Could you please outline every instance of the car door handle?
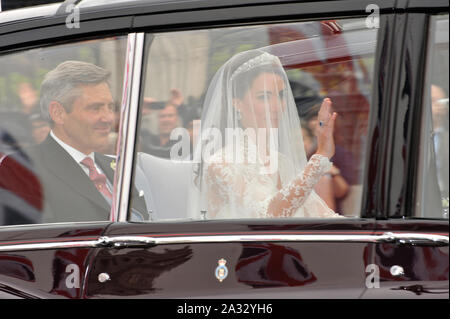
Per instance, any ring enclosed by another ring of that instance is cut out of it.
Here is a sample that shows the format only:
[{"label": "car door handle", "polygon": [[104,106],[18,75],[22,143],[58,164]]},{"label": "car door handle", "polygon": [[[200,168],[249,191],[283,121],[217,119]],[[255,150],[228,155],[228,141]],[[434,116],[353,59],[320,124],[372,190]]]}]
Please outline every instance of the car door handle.
[{"label": "car door handle", "polygon": [[103,236],[98,239],[98,246],[102,247],[119,248],[117,249],[124,248],[134,248],[151,247],[156,245],[155,239],[151,237],[139,236],[117,236],[113,237]]},{"label": "car door handle", "polygon": [[400,245],[421,246],[449,246],[449,240],[448,236],[438,235],[434,234],[412,233],[397,233],[387,232],[379,237],[378,242],[383,243],[392,243]]}]

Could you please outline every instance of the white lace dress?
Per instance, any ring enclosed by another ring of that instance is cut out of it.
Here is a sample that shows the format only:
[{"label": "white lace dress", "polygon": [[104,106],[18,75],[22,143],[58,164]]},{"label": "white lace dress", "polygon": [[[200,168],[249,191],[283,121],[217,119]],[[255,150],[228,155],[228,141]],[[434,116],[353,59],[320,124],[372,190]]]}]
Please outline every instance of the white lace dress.
[{"label": "white lace dress", "polygon": [[261,164],[239,163],[224,160],[229,152],[223,151],[215,154],[205,168],[205,178],[207,193],[207,210],[209,218],[263,218],[286,217],[331,218],[342,216],[333,212],[313,190],[315,185],[323,174],[329,170],[332,164],[327,157],[317,154],[312,156],[301,173],[297,176],[292,176],[289,183],[282,187],[280,176],[285,176],[289,169],[289,162],[278,152],[278,171],[272,174],[261,173]]}]

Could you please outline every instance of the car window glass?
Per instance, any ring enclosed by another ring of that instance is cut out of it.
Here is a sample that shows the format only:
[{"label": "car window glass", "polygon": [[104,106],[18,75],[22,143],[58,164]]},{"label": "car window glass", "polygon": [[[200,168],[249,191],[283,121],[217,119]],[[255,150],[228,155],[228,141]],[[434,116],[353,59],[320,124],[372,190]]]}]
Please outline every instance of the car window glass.
[{"label": "car window glass", "polygon": [[[146,56],[140,108],[135,181],[151,212],[149,220],[185,219],[293,217],[356,217],[360,215],[365,150],[370,107],[377,29],[368,27],[363,18],[290,23],[151,34],[147,35]],[[238,134],[239,129],[245,130],[242,145],[236,145],[236,153],[254,150],[262,157],[259,139],[249,138],[246,131],[257,128],[250,133],[257,137],[263,127],[267,140],[268,153],[275,154],[276,168],[273,172],[270,162],[264,168],[260,157],[250,164],[251,156],[238,163],[227,165],[209,165],[204,157],[207,151],[214,158],[229,154],[225,133]],[[331,99],[331,110],[338,113],[334,136],[336,148],[331,167],[324,167],[313,154],[317,151],[317,136],[322,128],[318,112],[325,97]],[[259,82],[254,79],[244,80],[243,74],[267,62],[277,75],[271,78],[267,71],[259,79],[261,89],[249,98],[245,89],[238,99],[238,89]],[[307,165],[313,162],[323,171],[314,174],[298,185],[290,184],[302,177]],[[269,111],[272,100],[280,105],[279,109]],[[289,187],[299,188],[297,194],[287,195]],[[280,206],[272,201],[278,195]]]},{"label": "car window glass", "polygon": [[449,15],[444,15],[430,17],[429,39],[427,51],[426,79],[424,89],[423,107],[424,113],[422,127],[421,157],[419,167],[419,181],[417,190],[416,211],[416,217],[435,218],[448,218],[449,184],[449,71]]},{"label": "car window glass", "polygon": [[0,56],[0,225],[32,224],[37,223],[109,220],[110,204],[113,186],[116,145],[119,119],[117,106],[121,99],[126,43],[126,37],[116,37],[33,49]]}]

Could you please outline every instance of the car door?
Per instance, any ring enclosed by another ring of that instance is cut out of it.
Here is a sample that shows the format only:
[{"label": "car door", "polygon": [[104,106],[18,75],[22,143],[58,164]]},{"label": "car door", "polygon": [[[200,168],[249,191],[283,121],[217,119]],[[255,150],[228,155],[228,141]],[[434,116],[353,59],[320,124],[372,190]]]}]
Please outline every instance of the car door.
[{"label": "car door", "polygon": [[[118,165],[122,171],[122,191],[118,204],[119,210],[118,221],[105,231],[105,247],[98,250],[88,275],[86,298],[132,297],[159,298],[360,298],[366,290],[379,287],[379,265],[375,254],[378,243],[395,241],[399,233],[390,234],[378,226],[376,218],[384,214],[379,202],[387,203],[383,196],[386,175],[382,167],[390,164],[390,157],[386,155],[387,126],[391,125],[390,108],[385,96],[391,94],[384,77],[395,48],[391,46],[397,36],[398,20],[393,2],[371,5],[340,0],[339,5],[327,3],[296,3],[258,4],[223,7],[211,2],[201,8],[170,4],[142,9],[142,14],[135,17],[133,26],[139,30],[130,46],[131,57],[128,96],[129,118],[122,125],[127,128],[121,159]],[[202,97],[214,72],[233,54],[257,47],[270,48],[283,62],[296,97],[305,105],[314,94],[330,96],[342,118],[338,126],[337,145],[352,150],[341,161],[341,171],[349,185],[349,196],[336,208],[346,218],[330,219],[281,218],[277,219],[210,219],[206,211],[194,218],[187,214],[189,197],[186,188],[193,167],[189,161],[173,161],[167,158],[170,151],[161,143],[162,130],[158,130],[168,101],[177,105],[181,123],[178,128],[195,131],[196,121],[201,118]],[[127,215],[129,183],[133,181],[142,185],[142,196],[151,201],[148,222],[129,224]],[[183,109],[190,109],[194,116],[183,115]],[[142,74],[142,81],[136,79],[136,74]]]},{"label": "car door", "polygon": [[[60,15],[56,14],[59,4],[29,9],[0,12],[0,92],[0,133],[0,298],[83,298],[85,286],[85,278],[95,249],[102,245],[102,234],[111,222],[108,214],[102,219],[97,219],[95,210],[86,210],[86,203],[92,203],[90,196],[81,195],[83,200],[72,201],[77,191],[68,184],[63,185],[63,175],[53,174],[50,179],[37,171],[35,151],[48,137],[52,125],[41,116],[39,102],[39,93],[44,76],[62,62],[72,60],[94,63],[109,69],[112,76],[110,85],[115,98],[120,101],[126,53],[127,34],[115,34],[111,37],[103,35],[92,37],[99,27],[88,28],[89,37],[75,28],[69,28],[65,20],[68,14]],[[114,137],[119,133],[114,125],[111,132],[112,142],[106,145],[103,152],[114,157],[115,153]],[[54,201],[65,202],[61,210],[50,209]],[[50,216],[57,217],[56,221],[46,220]],[[76,175],[70,175],[68,180],[77,179]],[[53,157],[55,153],[44,154]],[[109,24],[105,21],[101,28]]]},{"label": "car door", "polygon": [[108,223],[79,223],[74,225],[27,225],[2,227],[0,247],[0,271],[1,285],[0,299],[7,299],[24,298],[28,299],[53,298],[82,298],[84,286],[84,276],[88,269],[94,248],[98,245],[100,237]]}]

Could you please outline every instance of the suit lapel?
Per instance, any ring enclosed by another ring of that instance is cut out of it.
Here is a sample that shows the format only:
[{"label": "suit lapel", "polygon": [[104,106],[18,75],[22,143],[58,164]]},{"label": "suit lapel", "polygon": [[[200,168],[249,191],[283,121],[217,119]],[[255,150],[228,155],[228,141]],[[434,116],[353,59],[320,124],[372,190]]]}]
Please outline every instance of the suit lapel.
[{"label": "suit lapel", "polygon": [[94,153],[95,161],[96,163],[103,171],[110,183],[113,185],[114,181],[114,176],[115,172],[112,168],[112,163],[115,163],[115,158],[111,157],[98,153]]},{"label": "suit lapel", "polygon": [[[115,173],[112,167],[114,167],[115,163],[115,158],[103,155],[104,154],[95,153],[95,158],[96,162],[103,171],[112,185],[114,182],[114,175]],[[133,185],[132,189],[132,193],[131,197],[132,201],[132,208],[135,209],[142,214],[143,212],[146,217],[147,209],[144,199],[138,195],[137,189]]]},{"label": "suit lapel", "polygon": [[60,145],[49,136],[40,146],[41,156],[43,159],[43,165],[45,165],[47,171],[53,174],[73,189],[73,191],[86,198],[107,211],[111,211],[109,205],[79,165]]}]

